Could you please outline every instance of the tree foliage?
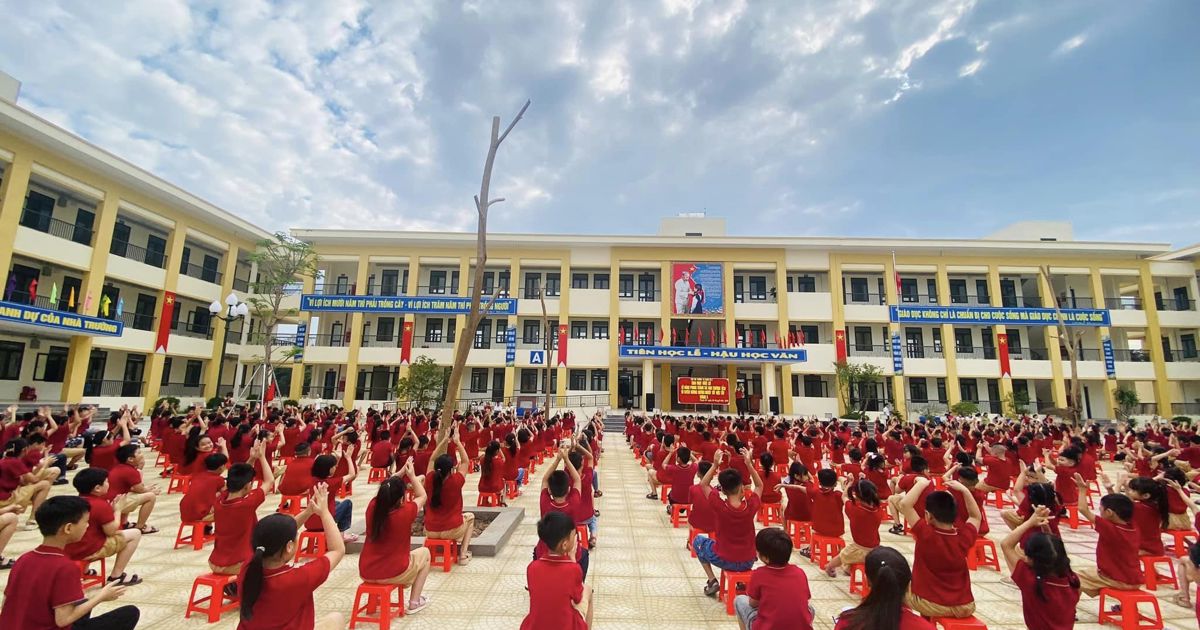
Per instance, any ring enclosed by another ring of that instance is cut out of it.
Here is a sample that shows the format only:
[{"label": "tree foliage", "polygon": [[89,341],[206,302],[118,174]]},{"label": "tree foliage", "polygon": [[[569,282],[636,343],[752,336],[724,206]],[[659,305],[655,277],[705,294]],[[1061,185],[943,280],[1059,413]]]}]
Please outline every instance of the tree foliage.
[{"label": "tree foliage", "polygon": [[1030,398],[1027,390],[1015,390],[1003,397],[1003,408],[1005,415],[1011,418],[1016,418],[1027,412],[1030,402]]},{"label": "tree foliage", "polygon": [[398,379],[395,388],[397,400],[402,403],[423,408],[433,408],[439,406],[445,398],[448,375],[445,369],[427,356],[422,355],[417,357],[410,365],[406,375]]},{"label": "tree foliage", "polygon": [[254,252],[248,257],[251,262],[257,264],[257,276],[250,285],[251,293],[246,300],[253,318],[257,323],[249,342],[263,346],[264,360],[273,374],[277,362],[295,355],[297,349],[292,344],[280,345],[275,332],[277,327],[282,321],[298,316],[298,308],[285,308],[284,303],[288,296],[300,292],[303,279],[316,277],[318,257],[310,243],[297,240],[280,231],[271,238],[259,241]]},{"label": "tree foliage", "polygon": [[882,381],[883,373],[882,369],[875,365],[862,363],[850,363],[846,361],[840,361],[834,363],[838,394],[846,413],[862,412],[863,403],[874,398],[874,385]]},{"label": "tree foliage", "polygon": [[1115,389],[1113,395],[1117,413],[1120,419],[1126,420],[1130,417],[1131,413],[1140,402],[1136,389],[1127,385],[1121,385]]}]

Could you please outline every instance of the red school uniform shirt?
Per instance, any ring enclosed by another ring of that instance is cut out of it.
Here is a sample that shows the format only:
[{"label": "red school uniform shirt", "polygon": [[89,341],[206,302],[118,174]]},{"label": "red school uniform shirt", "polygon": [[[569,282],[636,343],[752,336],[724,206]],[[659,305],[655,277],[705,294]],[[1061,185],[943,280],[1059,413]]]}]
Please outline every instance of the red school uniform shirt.
[{"label": "red school uniform shirt", "polygon": [[[400,575],[409,568],[412,525],[418,514],[416,503],[406,500],[402,505],[396,507],[388,513],[386,525],[378,537],[367,536],[362,548],[359,561],[359,574],[365,580],[387,580]],[[376,509],[376,499],[372,499],[367,507],[366,520],[368,524],[373,523]]]},{"label": "red school uniform shirt", "polygon": [[0,462],[0,500],[8,499],[15,490],[21,485],[20,477],[29,472],[29,469],[21,459],[17,457],[4,457]]},{"label": "red school uniform shirt", "polygon": [[206,471],[197,475],[193,476],[188,489],[180,503],[180,513],[182,521],[200,521],[211,512],[217,500],[217,496],[224,486],[226,480],[219,474],[212,471]]},{"label": "red school uniform shirt", "polygon": [[4,594],[4,604],[0,612],[0,627],[27,630],[56,630],[60,627],[55,622],[54,609],[69,604],[80,603],[86,599],[81,586],[78,566],[70,560],[62,549],[41,545],[19,557],[11,570]]},{"label": "red school uniform shirt", "polygon": [[704,488],[699,484],[695,484],[689,487],[689,501],[692,507],[687,513],[689,525],[695,529],[707,532],[715,532],[716,526],[716,517],[708,503]]},{"label": "red school uniform shirt", "polygon": [[[926,500],[930,494],[934,491],[934,483],[928,483],[915,504],[914,508],[918,515],[923,519],[926,511]],[[909,473],[901,477],[897,484],[901,494],[905,494],[914,487],[917,478],[923,476],[913,473]]]},{"label": "red school uniform shirt", "polygon": [[1138,531],[1131,525],[1114,523],[1103,518],[1096,518],[1094,525],[1097,532],[1096,557],[1097,570],[1100,574],[1113,580],[1129,584],[1141,584],[1144,580],[1138,553],[1139,543]]},{"label": "red school uniform shirt", "polygon": [[[937,630],[933,624],[910,609],[906,607],[902,607],[900,613],[900,622],[898,626],[898,630]],[[833,630],[848,630],[850,626],[850,616],[843,613],[838,619]]]},{"label": "red school uniform shirt", "polygon": [[970,523],[947,530],[936,528],[921,519],[911,529],[916,544],[912,574],[912,593],[932,603],[948,606],[963,605],[974,601],[971,589],[970,578],[966,557],[968,552],[973,548],[977,535],[977,530]]},{"label": "red school uniform shirt", "polygon": [[[327,484],[327,507],[330,514],[334,513],[336,504],[335,497],[344,484],[343,477],[331,476],[330,478],[322,480],[314,478],[314,482],[323,482]],[[324,524],[320,516],[314,513],[304,524],[306,530],[312,532],[322,532]]]},{"label": "red school uniform shirt", "polygon": [[789,460],[788,455],[791,445],[785,438],[776,438],[769,443],[768,448],[776,464],[784,464]]},{"label": "red school uniform shirt", "polygon": [[814,484],[803,484],[808,491],[792,488],[785,488],[785,492],[787,496],[787,504],[785,510],[784,518],[789,521],[793,521],[808,522],[812,520],[812,502],[809,494],[817,492]]},{"label": "red school uniform shirt", "polygon": [[478,484],[478,491],[482,493],[487,492],[498,493],[503,490],[504,476],[506,466],[506,462],[501,462],[499,454],[491,460],[490,474],[486,475],[482,473],[482,465],[480,478]]},{"label": "red school uniform shirt", "polygon": [[1164,545],[1161,538],[1161,515],[1156,504],[1145,501],[1134,501],[1133,524],[1139,534],[1139,550],[1146,554],[1159,556],[1165,554]]},{"label": "red school uniform shirt", "polygon": [[814,534],[840,538],[845,533],[845,523],[842,517],[843,495],[839,490],[818,487],[810,491],[809,495],[812,509],[812,526]]},{"label": "red school uniform shirt", "polygon": [[575,517],[576,524],[584,524],[594,516],[595,509],[594,500],[594,496],[591,490],[592,486],[592,481],[596,469],[585,466],[579,472],[581,480],[581,489],[580,500]]},{"label": "red school uniform shirt", "polygon": [[[315,624],[315,612],[313,596],[316,589],[328,579],[331,569],[329,559],[323,555],[301,566],[286,565],[273,569],[264,569],[262,591],[254,606],[252,620],[240,620],[237,630],[293,630],[313,628]],[[238,578],[240,590],[244,580],[245,566]]]},{"label": "red school uniform shirt", "polygon": [[782,478],[776,471],[767,471],[763,481],[762,502],[765,504],[778,504],[782,502],[782,492],[775,488],[782,482]]},{"label": "red school uniform shirt", "polygon": [[278,491],[283,495],[306,495],[312,488],[314,481],[311,474],[313,461],[313,457],[295,457],[286,467],[283,475],[278,484]]},{"label": "red school uniform shirt", "polygon": [[95,553],[103,547],[107,539],[106,535],[103,530],[104,525],[113,522],[116,518],[112,505],[102,497],[89,495],[81,497],[89,503],[89,520],[88,527],[83,536],[79,541],[66,546],[65,551],[71,560],[81,560]]},{"label": "red school uniform shirt", "polygon": [[97,446],[93,448],[90,461],[89,466],[106,470],[111,470],[116,464],[116,452],[120,445],[116,442],[105,446]]},{"label": "red school uniform shirt", "polygon": [[665,468],[671,485],[669,500],[674,503],[687,503],[691,502],[690,493],[699,466],[693,462],[683,466],[673,462]]},{"label": "red school uniform shirt", "polygon": [[230,498],[227,492],[223,492],[213,506],[215,537],[214,547],[209,559],[210,564],[220,567],[230,567],[249,560],[252,555],[250,540],[251,533],[258,519],[255,510],[265,502],[266,494],[260,489],[252,489],[244,497]]},{"label": "red school uniform shirt", "polygon": [[116,465],[110,472],[108,477],[109,485],[109,491],[106,497],[110,502],[120,495],[130,492],[133,487],[142,483],[142,474],[138,469],[127,463],[122,463]]},{"label": "red school uniform shirt", "polygon": [[867,548],[873,548],[879,546],[880,542],[879,528],[883,517],[883,507],[869,508],[849,500],[845,502],[845,512],[849,521],[851,536],[854,543]]},{"label": "red school uniform shirt", "polygon": [[758,602],[758,614],[753,623],[755,630],[812,630],[813,615],[809,608],[811,596],[806,575],[802,569],[790,563],[780,567],[766,565],[752,571],[746,594]]},{"label": "red school uniform shirt", "polygon": [[1019,561],[1012,573],[1012,579],[1021,592],[1025,624],[1028,630],[1070,630],[1075,627],[1076,607],[1080,598],[1080,585],[1073,573],[1066,577],[1045,577],[1040,580],[1041,596],[1037,593],[1039,580],[1027,562]]},{"label": "red school uniform shirt", "polygon": [[[435,509],[431,502],[427,502],[425,508],[425,527],[427,531],[439,532],[452,530],[463,524],[463,501],[462,492],[465,482],[464,476],[456,471],[452,471],[442,483],[439,506]],[[424,484],[427,495],[432,495],[433,487],[433,473],[425,476]]]},{"label": "red school uniform shirt", "polygon": [[746,492],[743,496],[741,505],[733,508],[716,490],[709,493],[708,502],[715,516],[716,523],[714,552],[721,558],[727,561],[736,563],[753,561],[758,557],[755,547],[755,520],[762,502],[756,493]]},{"label": "red school uniform shirt", "polygon": [[393,445],[388,441],[379,441],[371,445],[369,461],[371,467],[376,468],[386,468],[390,463],[394,450]]},{"label": "red school uniform shirt", "polygon": [[1011,466],[1007,460],[985,455],[981,463],[988,468],[984,483],[995,488],[1006,490],[1011,483]]},{"label": "red school uniform shirt", "polygon": [[521,630],[587,630],[586,622],[574,606],[583,600],[583,580],[582,569],[578,563],[565,556],[549,555],[530,562],[527,568],[527,584],[531,608],[520,626]]},{"label": "red school uniform shirt", "polygon": [[[572,486],[562,501],[556,501],[551,497],[548,489],[542,491],[539,498],[540,514],[541,518],[553,511],[563,512],[573,519],[578,512],[581,500],[580,491]],[[549,547],[540,539],[535,547],[534,554],[535,559],[549,555]],[[576,553],[576,561],[582,557],[582,546],[577,546]]]},{"label": "red school uniform shirt", "polygon": [[875,485],[877,494],[881,501],[885,501],[892,494],[890,486],[888,482],[889,477],[886,471],[867,468],[863,474],[866,479],[870,481]]}]

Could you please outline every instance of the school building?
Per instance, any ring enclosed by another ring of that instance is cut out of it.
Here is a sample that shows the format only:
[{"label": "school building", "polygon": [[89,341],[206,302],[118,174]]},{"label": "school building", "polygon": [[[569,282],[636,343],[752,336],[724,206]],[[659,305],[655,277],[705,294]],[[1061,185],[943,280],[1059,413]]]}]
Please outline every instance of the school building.
[{"label": "school building", "polygon": [[[1034,409],[1068,406],[1070,365],[1057,324],[1061,316],[1081,344],[1077,365],[1086,417],[1114,418],[1113,392],[1124,385],[1139,392],[1138,415],[1200,415],[1200,314],[1196,307],[1200,246],[1173,251],[1166,244],[1074,241],[1069,224],[1026,222],[977,239],[729,236],[721,219],[688,214],[665,219],[654,235],[491,234],[481,289],[496,300],[472,339],[459,334],[475,274],[475,236],[471,233],[293,229],[292,236],[312,243],[320,257],[318,276],[305,280],[285,305],[298,310],[293,324],[271,333],[300,351],[278,374],[282,397],[359,406],[392,402],[394,382],[422,355],[448,367],[458,345],[471,344],[459,400],[540,407],[548,390],[556,406],[686,410],[735,409],[740,403],[751,413],[834,414],[841,411],[834,362],[876,364],[883,377],[851,395],[867,409],[898,405],[913,414],[969,400],[994,413],[1014,391]],[[261,358],[253,316],[226,323],[208,305],[248,297],[257,270],[248,257],[270,233],[56,126],[17,105],[14,91],[0,90],[0,265],[6,272],[0,311],[0,399],[148,404],[165,395],[194,401],[233,391],[259,396],[255,365]]]}]

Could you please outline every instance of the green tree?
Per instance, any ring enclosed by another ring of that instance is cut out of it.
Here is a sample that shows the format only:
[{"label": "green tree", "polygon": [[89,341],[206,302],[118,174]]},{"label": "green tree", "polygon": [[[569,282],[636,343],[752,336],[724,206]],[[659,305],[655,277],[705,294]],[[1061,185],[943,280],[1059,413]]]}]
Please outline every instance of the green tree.
[{"label": "green tree", "polygon": [[297,285],[307,278],[314,278],[317,272],[317,254],[310,244],[293,238],[281,232],[272,238],[259,241],[254,252],[248,257],[251,262],[257,264],[257,278],[250,284],[251,294],[246,300],[256,325],[249,342],[261,344],[264,351],[264,361],[273,376],[279,363],[294,356],[298,350],[291,342],[291,337],[282,339],[276,335],[276,327],[284,321],[298,316],[298,309],[283,307],[288,296],[298,293],[303,288]]},{"label": "green tree", "polygon": [[407,375],[398,379],[395,388],[397,400],[403,402],[423,408],[430,408],[439,406],[445,399],[447,380],[447,374],[445,369],[430,358],[423,355],[418,357],[410,364]]},{"label": "green tree", "polygon": [[1113,395],[1119,419],[1128,420],[1133,410],[1140,402],[1137,390],[1127,385],[1121,385],[1115,390]]},{"label": "green tree", "polygon": [[979,407],[975,402],[969,401],[961,401],[950,406],[950,411],[957,416],[966,416],[973,415],[979,412]]},{"label": "green tree", "polygon": [[863,403],[875,398],[875,385],[881,381],[883,374],[882,369],[875,365],[867,364],[850,363],[846,361],[834,362],[838,394],[848,417],[858,417],[862,410]]},{"label": "green tree", "polygon": [[1030,403],[1029,395],[1027,390],[1015,390],[1003,397],[1003,405],[1004,413],[1010,418],[1015,418],[1026,412]]}]

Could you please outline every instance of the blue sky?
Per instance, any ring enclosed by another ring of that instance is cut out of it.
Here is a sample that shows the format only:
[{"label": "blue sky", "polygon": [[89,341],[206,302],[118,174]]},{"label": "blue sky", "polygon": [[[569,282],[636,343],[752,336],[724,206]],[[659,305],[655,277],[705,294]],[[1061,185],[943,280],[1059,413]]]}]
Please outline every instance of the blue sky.
[{"label": "blue sky", "polygon": [[1187,0],[1138,2],[981,0],[712,2],[681,0],[402,2],[141,1],[89,2],[0,0],[0,68],[23,81],[21,105],[266,228],[387,226],[414,229],[470,229],[491,114],[509,118],[528,97],[534,104],[502,150],[493,181],[494,193],[509,200],[495,207],[490,224],[494,231],[652,233],[661,216],[702,210],[729,219],[731,233],[935,237],[983,235],[1015,220],[1072,220],[1078,239],[1166,242],[1181,246],[1200,239],[1200,5]]}]

